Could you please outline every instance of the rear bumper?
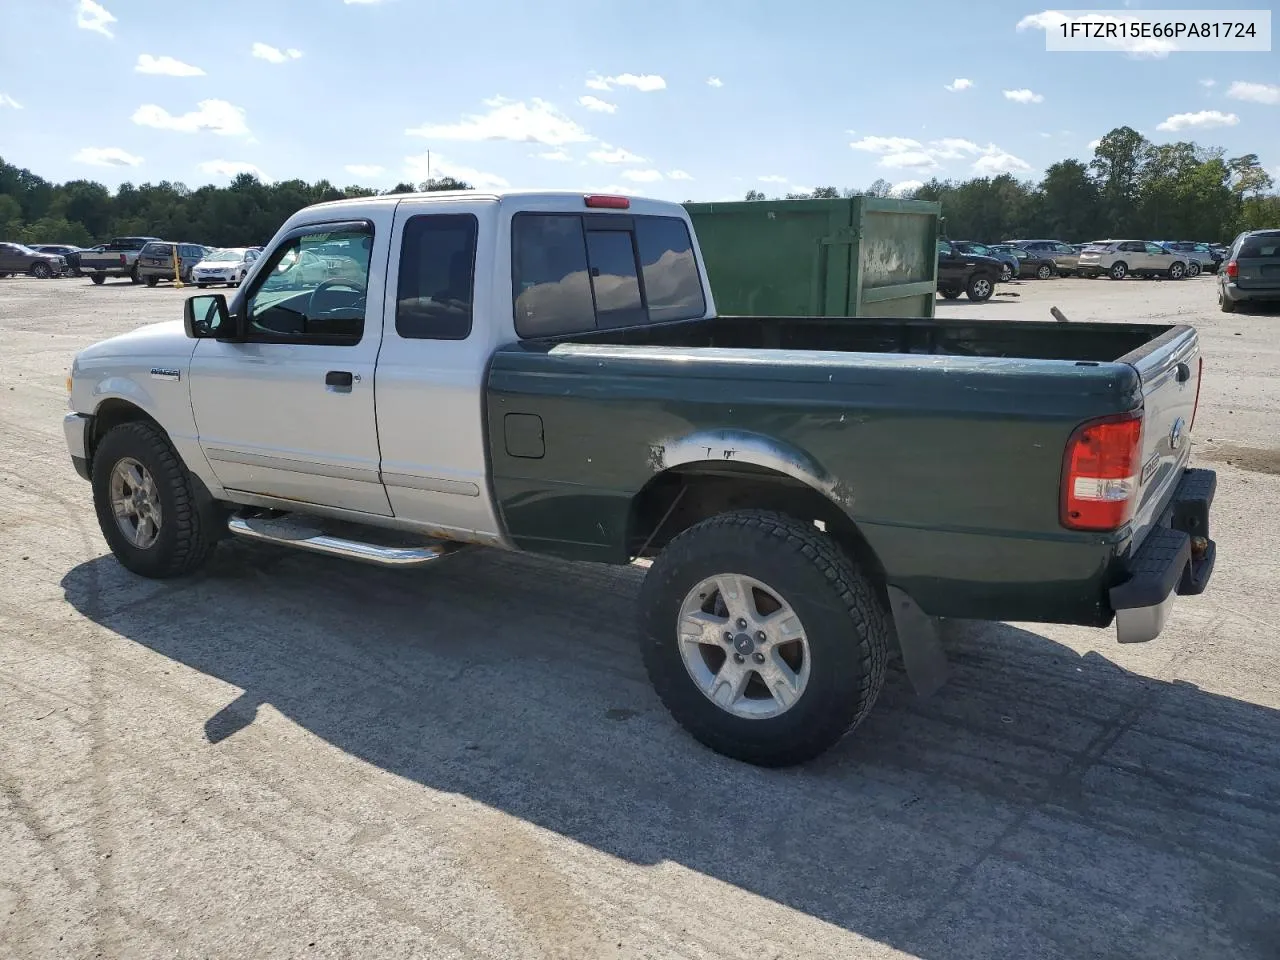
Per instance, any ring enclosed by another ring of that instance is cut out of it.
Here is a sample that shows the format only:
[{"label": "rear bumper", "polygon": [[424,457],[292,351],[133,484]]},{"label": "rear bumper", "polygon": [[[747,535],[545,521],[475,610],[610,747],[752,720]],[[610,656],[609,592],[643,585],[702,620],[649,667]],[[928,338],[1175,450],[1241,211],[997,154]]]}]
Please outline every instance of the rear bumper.
[{"label": "rear bumper", "polygon": [[1216,557],[1216,544],[1209,537],[1209,512],[1216,490],[1216,472],[1204,469],[1186,469],[1173,497],[1156,524],[1125,565],[1126,579],[1109,590],[1109,602],[1116,615],[1117,640],[1122,643],[1145,642],[1156,638],[1164,627],[1176,596],[1196,595],[1203,592],[1212,574]]},{"label": "rear bumper", "polygon": [[1236,283],[1225,282],[1220,285],[1224,297],[1233,302],[1271,302],[1280,301],[1280,287],[1268,288],[1241,288]]}]

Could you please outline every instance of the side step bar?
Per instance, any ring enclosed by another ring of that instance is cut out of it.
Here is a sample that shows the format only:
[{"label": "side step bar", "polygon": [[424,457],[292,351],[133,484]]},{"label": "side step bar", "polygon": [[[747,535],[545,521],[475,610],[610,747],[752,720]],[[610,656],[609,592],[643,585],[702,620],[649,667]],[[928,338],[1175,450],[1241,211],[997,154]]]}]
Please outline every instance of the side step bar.
[{"label": "side step bar", "polygon": [[454,551],[459,545],[444,541],[428,541],[416,546],[387,546],[330,535],[314,524],[287,514],[274,516],[241,515],[230,517],[228,528],[232,534],[249,539],[274,543],[312,552],[388,567],[416,566],[436,560]]}]

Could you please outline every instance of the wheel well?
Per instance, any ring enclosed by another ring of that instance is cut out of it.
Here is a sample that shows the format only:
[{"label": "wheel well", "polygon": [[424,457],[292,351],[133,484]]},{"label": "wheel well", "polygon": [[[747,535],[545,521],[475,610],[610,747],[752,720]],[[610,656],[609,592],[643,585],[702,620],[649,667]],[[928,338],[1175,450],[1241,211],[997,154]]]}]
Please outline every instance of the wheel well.
[{"label": "wheel well", "polygon": [[632,557],[652,557],[681,532],[710,517],[740,509],[770,509],[823,528],[859,565],[865,574],[882,587],[885,581],[881,564],[855,523],[840,507],[821,492],[800,480],[766,468],[741,463],[730,469],[715,465],[692,464],[667,470],[652,479],[632,501],[628,529],[628,550]]},{"label": "wheel well", "polygon": [[93,454],[101,440],[112,429],[121,424],[140,421],[153,423],[163,431],[158,422],[139,407],[128,401],[114,398],[103,401],[94,413],[93,422],[89,438],[88,459],[92,462]]}]

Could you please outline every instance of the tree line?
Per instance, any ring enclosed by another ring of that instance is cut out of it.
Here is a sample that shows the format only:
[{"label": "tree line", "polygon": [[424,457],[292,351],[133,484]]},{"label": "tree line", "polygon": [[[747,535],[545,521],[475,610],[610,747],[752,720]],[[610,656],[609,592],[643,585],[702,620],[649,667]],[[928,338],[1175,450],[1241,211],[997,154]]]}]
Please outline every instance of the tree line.
[{"label": "tree line", "polygon": [[[1008,174],[959,181],[934,179],[901,195],[907,198],[940,201],[949,237],[994,242],[1011,238],[1050,238],[1073,242],[1107,238],[1229,241],[1241,231],[1280,226],[1280,194],[1272,192],[1275,184],[1254,153],[1228,158],[1223,150],[1187,141],[1155,145],[1129,126],[1116,128],[1100,139],[1089,162],[1067,159],[1051,165],[1039,182],[1022,181]],[[859,195],[890,197],[891,184],[880,179],[864,190],[839,190],[828,185],[810,193],[786,194],[787,198],[830,198]],[[752,190],[745,200],[766,200],[764,193]]]},{"label": "tree line", "polygon": [[[1066,159],[1050,166],[1039,182],[1020,180],[1009,174],[958,181],[933,179],[905,195],[912,198],[941,201],[949,237],[993,242],[1012,237],[1046,237],[1076,242],[1107,237],[1228,241],[1241,230],[1280,226],[1280,194],[1255,153],[1229,158],[1222,149],[1185,142],[1156,145],[1128,126],[1114,129],[1100,140],[1089,163]],[[420,184],[402,183],[388,191],[297,180],[264,183],[249,173],[237,175],[226,188],[210,185],[192,189],[179,182],[123,184],[114,192],[88,179],[55,184],[0,159],[0,242],[94,244],[114,236],[143,235],[222,246],[263,245],[294,212],[316,202],[389,193],[472,188],[447,176]],[[889,197],[892,185],[880,179],[863,191],[825,187],[787,198],[833,198],[858,194]],[[764,193],[752,190],[745,199],[766,200]]]}]

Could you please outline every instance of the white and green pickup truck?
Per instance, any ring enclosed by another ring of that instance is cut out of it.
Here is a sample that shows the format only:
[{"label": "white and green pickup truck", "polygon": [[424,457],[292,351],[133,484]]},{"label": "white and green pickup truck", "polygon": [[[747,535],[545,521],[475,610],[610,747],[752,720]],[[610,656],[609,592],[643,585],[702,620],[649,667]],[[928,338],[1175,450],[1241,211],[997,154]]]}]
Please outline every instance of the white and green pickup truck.
[{"label": "white and green pickup truck", "polygon": [[672,715],[706,745],[747,762],[778,765],[811,759],[859,724],[880,692],[889,655],[899,651],[912,682],[925,693],[946,676],[936,617],[1115,625],[1120,642],[1154,640],[1178,596],[1202,592],[1215,564],[1209,522],[1215,474],[1188,466],[1201,371],[1197,333],[1186,325],[719,316],[686,210],[664,201],[576,193],[464,193],[359,198],[304,208],[282,226],[229,303],[221,293],[190,297],[183,319],[142,328],[80,351],[71,370],[65,432],[74,466],[91,484],[102,535],[125,568],[153,578],[195,571],[226,536],[247,538],[390,566],[436,563],[458,548],[485,547],[612,564],[651,560],[639,601],[636,633],[650,677]]}]

